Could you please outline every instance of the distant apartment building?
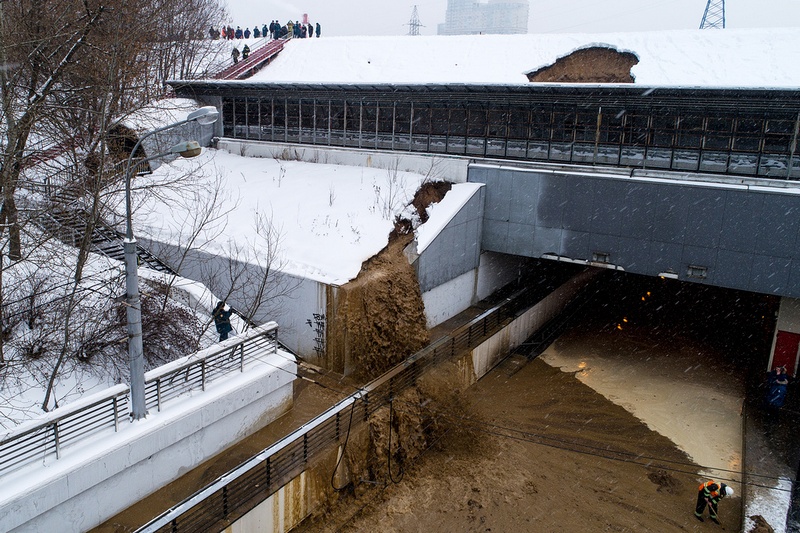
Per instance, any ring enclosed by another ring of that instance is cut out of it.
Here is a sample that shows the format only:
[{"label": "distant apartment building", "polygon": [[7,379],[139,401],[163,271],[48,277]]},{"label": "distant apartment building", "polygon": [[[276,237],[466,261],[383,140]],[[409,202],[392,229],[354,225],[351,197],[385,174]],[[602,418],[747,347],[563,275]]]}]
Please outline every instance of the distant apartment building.
[{"label": "distant apartment building", "polygon": [[528,0],[448,0],[445,22],[438,25],[438,35],[489,34],[526,34],[527,30],[529,10]]}]

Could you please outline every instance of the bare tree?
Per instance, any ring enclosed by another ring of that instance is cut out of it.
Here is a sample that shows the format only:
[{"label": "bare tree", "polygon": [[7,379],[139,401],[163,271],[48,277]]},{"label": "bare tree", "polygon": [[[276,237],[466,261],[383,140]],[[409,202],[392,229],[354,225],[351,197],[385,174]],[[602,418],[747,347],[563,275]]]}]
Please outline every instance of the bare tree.
[{"label": "bare tree", "polygon": [[274,222],[271,214],[259,212],[254,215],[253,226],[253,237],[249,240],[236,242],[230,241],[223,261],[203,264],[201,270],[201,281],[215,294],[226,300],[230,299],[237,303],[237,310],[245,320],[245,330],[260,317],[280,315],[282,303],[297,287],[299,282],[284,272],[286,265],[280,253],[282,235],[280,228]]},{"label": "bare tree", "polygon": [[[124,354],[124,334],[120,337],[114,315],[104,315],[103,309],[120,309],[118,281],[106,281],[105,305],[96,306],[97,293],[90,298],[84,278],[94,228],[106,214],[105,196],[123,181],[118,162],[129,155],[114,150],[114,127],[121,117],[139,108],[150,99],[164,94],[163,79],[167,72],[186,73],[199,66],[202,50],[192,51],[188,32],[181,32],[186,38],[172,39],[151,29],[179,25],[203,32],[211,21],[223,19],[215,0],[148,0],[132,3],[120,0],[23,0],[0,2],[0,203],[0,260],[5,249],[11,261],[25,260],[24,241],[37,250],[46,241],[39,237],[23,240],[24,222],[18,210],[20,187],[26,184],[24,173],[35,165],[42,166],[42,148],[55,147],[60,157],[52,162],[53,174],[61,177],[59,187],[66,195],[58,199],[59,208],[81,213],[84,226],[74,243],[78,254],[71,258],[71,283],[57,291],[31,285],[26,300],[35,311],[29,311],[27,346],[14,346],[29,361],[48,361],[47,392],[41,407],[48,410],[53,386],[64,364],[86,363],[97,355]],[[13,264],[0,263],[0,332],[13,328],[19,315],[13,311],[16,300],[8,295],[26,287],[17,281],[6,287]],[[164,312],[176,317],[180,312],[160,302],[160,314],[143,309],[143,328],[164,323]],[[7,361],[2,348],[7,336],[0,333],[0,362]],[[37,320],[37,313],[47,313],[47,320]],[[158,58],[163,68],[155,69],[153,59]]]}]

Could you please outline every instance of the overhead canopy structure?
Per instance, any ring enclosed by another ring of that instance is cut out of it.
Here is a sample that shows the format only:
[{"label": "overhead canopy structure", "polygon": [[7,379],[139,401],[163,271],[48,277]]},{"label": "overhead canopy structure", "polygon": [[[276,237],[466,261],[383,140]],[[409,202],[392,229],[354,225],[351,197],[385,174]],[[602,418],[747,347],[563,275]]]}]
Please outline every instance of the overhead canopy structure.
[{"label": "overhead canopy structure", "polygon": [[632,85],[452,84],[363,84],[191,81],[171,82],[177,94],[207,101],[222,101],[223,136],[252,140],[458,155],[474,157],[593,164],[622,167],[704,172],[759,177],[800,179],[797,143],[800,126],[800,89],[770,89],[644,87]]}]

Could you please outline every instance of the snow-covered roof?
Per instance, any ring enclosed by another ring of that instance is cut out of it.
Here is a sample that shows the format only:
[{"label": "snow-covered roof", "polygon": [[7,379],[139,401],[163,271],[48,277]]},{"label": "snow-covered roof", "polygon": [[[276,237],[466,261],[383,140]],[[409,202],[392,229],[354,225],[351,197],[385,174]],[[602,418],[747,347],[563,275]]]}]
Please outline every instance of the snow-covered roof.
[{"label": "snow-covered roof", "polygon": [[528,83],[526,73],[545,67],[576,50],[596,45],[634,53],[641,61],[631,69],[637,84],[655,86],[767,87],[800,88],[800,72],[795,66],[800,63],[800,28],[772,28],[768,29],[716,30],[686,30],[639,33],[578,34],[366,37],[334,37],[323,39],[299,39],[291,41],[271,64],[245,81],[331,83],[496,83],[505,84]]}]

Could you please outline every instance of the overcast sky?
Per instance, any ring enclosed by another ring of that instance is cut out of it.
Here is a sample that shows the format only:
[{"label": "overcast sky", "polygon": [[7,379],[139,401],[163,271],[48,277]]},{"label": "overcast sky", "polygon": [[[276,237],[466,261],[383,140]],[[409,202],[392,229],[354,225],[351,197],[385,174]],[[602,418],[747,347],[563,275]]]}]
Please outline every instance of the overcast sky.
[{"label": "overcast sky", "polygon": [[[359,35],[406,35],[413,8],[416,4],[422,27],[420,34],[435,35],[437,24],[444,21],[448,0],[261,0],[220,0],[227,4],[232,26],[251,27],[277,19],[283,23],[289,20],[299,20],[305,12],[312,23],[320,22],[324,36]],[[578,33],[681,29],[698,29],[708,0],[556,0],[530,0],[529,33],[570,32]],[[725,0],[727,28],[800,26],[800,0]]]}]

